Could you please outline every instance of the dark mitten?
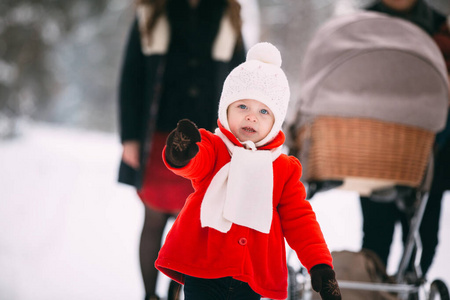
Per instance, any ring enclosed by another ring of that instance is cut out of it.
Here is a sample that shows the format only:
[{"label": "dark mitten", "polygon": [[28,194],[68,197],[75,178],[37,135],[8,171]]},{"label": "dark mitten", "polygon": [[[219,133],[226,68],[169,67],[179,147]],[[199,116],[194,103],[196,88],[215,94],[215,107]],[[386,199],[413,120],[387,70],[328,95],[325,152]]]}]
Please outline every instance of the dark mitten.
[{"label": "dark mitten", "polygon": [[320,264],[315,266],[310,270],[311,282],[312,286],[315,291],[320,293],[322,300],[341,300],[341,295],[339,287],[336,279],[334,270],[329,266],[324,264]]},{"label": "dark mitten", "polygon": [[176,128],[170,133],[166,141],[166,148],[165,157],[169,164],[175,167],[182,167],[188,164],[191,159],[198,153],[199,149],[196,143],[201,141],[201,136],[197,127],[194,123],[187,119],[182,119],[184,120],[179,121]]}]

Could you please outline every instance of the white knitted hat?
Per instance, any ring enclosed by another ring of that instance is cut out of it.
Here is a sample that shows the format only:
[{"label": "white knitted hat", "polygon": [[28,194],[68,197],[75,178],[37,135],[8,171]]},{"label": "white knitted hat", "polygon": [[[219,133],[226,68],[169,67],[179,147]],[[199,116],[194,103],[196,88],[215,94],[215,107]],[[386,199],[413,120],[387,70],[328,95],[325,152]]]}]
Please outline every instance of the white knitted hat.
[{"label": "white knitted hat", "polygon": [[289,84],[285,75],[280,67],[282,62],[280,53],[276,47],[269,43],[265,42],[256,44],[248,51],[246,61],[233,69],[226,79],[223,88],[219,105],[219,122],[228,130],[230,130],[227,118],[227,109],[230,104],[238,100],[245,99],[251,99],[260,101],[270,108],[274,115],[275,121],[272,129],[267,136],[256,144],[257,148],[269,142],[278,135],[285,118],[287,111],[290,94]]}]

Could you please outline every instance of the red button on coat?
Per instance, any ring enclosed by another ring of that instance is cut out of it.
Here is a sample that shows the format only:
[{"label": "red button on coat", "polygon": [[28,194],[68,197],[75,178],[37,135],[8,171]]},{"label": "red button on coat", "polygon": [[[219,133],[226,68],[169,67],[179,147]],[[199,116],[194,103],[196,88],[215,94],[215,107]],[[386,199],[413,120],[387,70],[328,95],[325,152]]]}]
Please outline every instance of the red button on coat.
[{"label": "red button on coat", "polygon": [[247,239],[245,238],[240,238],[239,240],[239,244],[243,246],[247,244]]}]

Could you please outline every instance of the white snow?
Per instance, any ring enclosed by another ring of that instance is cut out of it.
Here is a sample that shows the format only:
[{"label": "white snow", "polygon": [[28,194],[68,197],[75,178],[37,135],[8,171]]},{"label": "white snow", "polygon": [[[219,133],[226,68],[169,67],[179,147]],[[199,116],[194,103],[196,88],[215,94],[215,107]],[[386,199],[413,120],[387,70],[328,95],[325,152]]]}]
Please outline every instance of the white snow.
[{"label": "white snow", "polygon": [[[26,300],[81,299],[136,300],[143,299],[143,285],[141,281],[138,257],[138,245],[143,216],[143,208],[132,188],[116,183],[120,147],[118,136],[111,134],[59,128],[44,124],[29,124],[23,136],[15,140],[0,142],[0,244],[0,299],[11,300]],[[331,250],[345,249],[358,251],[361,239],[361,219],[357,195],[351,192],[331,191],[315,195],[312,203]],[[428,277],[430,280],[439,277],[450,283],[450,261],[447,256],[450,251],[450,195],[447,191],[443,204],[439,249]],[[395,269],[401,246],[397,234],[389,268],[391,272]]]}]

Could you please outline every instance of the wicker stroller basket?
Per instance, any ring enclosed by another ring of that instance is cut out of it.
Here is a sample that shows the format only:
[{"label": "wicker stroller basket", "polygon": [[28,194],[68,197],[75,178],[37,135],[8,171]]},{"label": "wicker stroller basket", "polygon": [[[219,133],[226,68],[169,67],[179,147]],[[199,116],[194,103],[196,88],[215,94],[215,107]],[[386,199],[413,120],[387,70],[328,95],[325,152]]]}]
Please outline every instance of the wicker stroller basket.
[{"label": "wicker stroller basket", "polygon": [[418,187],[421,183],[428,164],[435,136],[433,132],[415,127],[369,119],[359,118],[349,118],[326,116],[319,116],[313,121],[302,126],[297,137],[297,143],[301,153],[304,145],[308,144],[309,149],[306,163],[308,167],[303,179],[307,181],[340,180],[350,177],[357,177],[392,181],[397,184]]},{"label": "wicker stroller basket", "polygon": [[447,116],[448,100],[448,87],[447,74],[442,55],[433,40],[424,32],[412,23],[373,12],[357,12],[331,19],[317,31],[306,50],[301,69],[300,83],[302,90],[298,107],[299,111],[294,130],[298,153],[304,168],[302,181],[310,183],[311,191],[337,187],[356,191],[363,195],[387,193],[393,185],[427,189],[429,176],[426,172],[429,165],[435,134],[444,128]]}]

